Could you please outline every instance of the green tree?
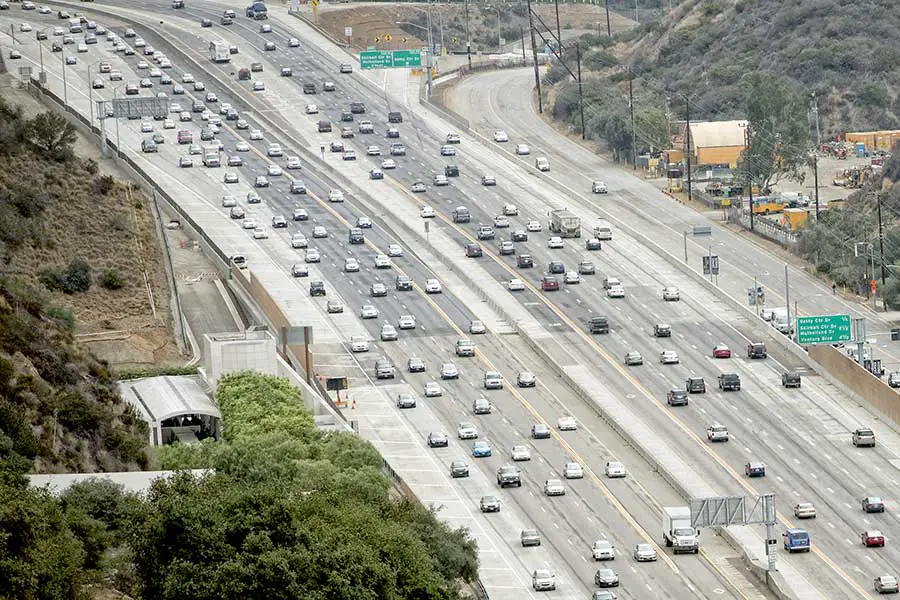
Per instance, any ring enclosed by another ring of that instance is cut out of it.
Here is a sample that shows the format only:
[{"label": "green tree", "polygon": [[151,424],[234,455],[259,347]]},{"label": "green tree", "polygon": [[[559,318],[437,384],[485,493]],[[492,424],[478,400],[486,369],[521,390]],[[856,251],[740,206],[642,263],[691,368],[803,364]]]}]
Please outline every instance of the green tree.
[{"label": "green tree", "polygon": [[77,139],[75,127],[64,117],[54,112],[49,111],[37,115],[28,122],[27,130],[30,141],[44,153],[46,157],[56,160],[65,160],[72,156],[72,147]]},{"label": "green tree", "polygon": [[750,135],[750,144],[741,157],[739,168],[756,184],[764,190],[786,177],[802,181],[801,171],[808,160],[810,145],[809,133],[805,103],[783,82],[775,74],[758,71],[744,77],[743,85],[747,92],[744,102]]}]

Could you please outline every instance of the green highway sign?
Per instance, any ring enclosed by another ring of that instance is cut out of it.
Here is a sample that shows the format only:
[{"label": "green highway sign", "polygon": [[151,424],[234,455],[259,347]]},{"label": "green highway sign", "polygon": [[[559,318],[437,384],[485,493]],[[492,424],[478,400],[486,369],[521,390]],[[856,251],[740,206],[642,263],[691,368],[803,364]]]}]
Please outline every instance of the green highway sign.
[{"label": "green highway sign", "polygon": [[360,52],[360,65],[363,70],[373,69],[396,68],[408,68],[421,66],[421,55],[419,51],[413,50],[379,51],[364,51]]},{"label": "green highway sign", "polygon": [[824,316],[797,317],[797,343],[801,345],[826,344],[851,341],[851,321],[849,315],[826,315]]}]

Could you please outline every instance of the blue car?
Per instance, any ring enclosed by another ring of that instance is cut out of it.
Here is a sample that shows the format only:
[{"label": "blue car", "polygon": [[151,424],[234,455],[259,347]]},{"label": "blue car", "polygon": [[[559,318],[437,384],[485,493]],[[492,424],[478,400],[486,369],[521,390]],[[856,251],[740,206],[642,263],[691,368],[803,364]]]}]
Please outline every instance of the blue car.
[{"label": "blue car", "polygon": [[476,458],[485,457],[490,457],[492,453],[491,447],[487,441],[477,441],[473,443],[472,452],[472,456]]}]

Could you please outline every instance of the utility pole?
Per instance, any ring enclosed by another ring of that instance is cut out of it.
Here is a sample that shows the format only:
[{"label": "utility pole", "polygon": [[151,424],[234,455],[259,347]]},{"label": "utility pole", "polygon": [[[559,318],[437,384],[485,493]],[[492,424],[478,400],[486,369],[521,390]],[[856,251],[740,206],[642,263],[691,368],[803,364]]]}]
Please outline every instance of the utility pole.
[{"label": "utility pole", "polygon": [[538,103],[539,113],[543,113],[542,104],[542,98],[540,82],[540,76],[536,48],[534,29],[533,15],[531,7],[531,0],[527,0],[527,6],[529,17],[529,24],[532,50],[533,54],[533,62],[536,86],[538,95]]},{"label": "utility pole", "polygon": [[817,157],[815,153],[813,153],[814,194],[815,196],[815,210],[816,220],[818,223],[820,209],[819,196],[818,174],[817,167]]},{"label": "utility pole", "polygon": [[609,0],[606,0],[605,4],[606,14],[606,19],[607,31],[608,37],[612,37],[611,32],[610,14],[609,9]]},{"label": "utility pole", "polygon": [[582,135],[582,139],[586,140],[586,135],[584,115],[584,104],[583,97],[582,80],[580,64],[581,59],[580,48],[580,44],[576,42],[576,49],[577,73],[579,96],[579,104]]},{"label": "utility pole", "polygon": [[522,52],[523,66],[526,66],[527,64],[525,45],[524,26],[520,26],[521,38]]},{"label": "utility pole", "polygon": [[692,202],[692,187],[691,164],[691,141],[690,118],[690,112],[689,99],[685,96],[686,108],[686,122],[685,135],[687,175],[687,183],[688,201]]},{"label": "utility pole", "polygon": [[472,66],[471,51],[471,44],[469,32],[469,15],[468,0],[465,0],[465,24],[466,44],[466,48],[468,64],[470,71]]},{"label": "utility pole", "polygon": [[784,267],[785,281],[785,293],[786,311],[788,326],[788,335],[789,339],[792,339],[792,325],[790,307],[789,285],[788,270],[788,266],[786,263]]},{"label": "utility pole", "polygon": [[[886,280],[885,271],[884,246],[884,239],[882,223],[881,198],[881,193],[876,192],[877,204],[878,230],[879,238],[880,254],[881,276],[882,286],[885,286],[885,278]],[[873,279],[874,277],[874,265],[873,267]]]},{"label": "utility pole", "polygon": [[817,103],[817,95],[814,90],[811,95],[812,95],[813,106],[813,110],[815,121],[816,133],[817,145],[817,149],[821,147],[821,140],[819,122],[818,108]]},{"label": "utility pole", "polygon": [[555,10],[557,30],[557,34],[558,52],[561,57],[563,53],[563,46],[561,36],[561,30],[559,14],[559,0],[555,0]]},{"label": "utility pole", "polygon": [[[754,232],[754,226],[753,195],[753,182],[751,170],[751,162],[748,158],[746,162],[747,168],[747,182],[749,198],[750,212],[750,230]],[[749,154],[751,135],[750,124],[748,122],[745,128],[745,146]]]},{"label": "utility pole", "polygon": [[629,99],[630,114],[632,133],[632,158],[633,170],[636,171],[636,133],[634,113],[633,92],[633,74],[630,68],[628,68],[628,73],[629,77],[628,81]]}]

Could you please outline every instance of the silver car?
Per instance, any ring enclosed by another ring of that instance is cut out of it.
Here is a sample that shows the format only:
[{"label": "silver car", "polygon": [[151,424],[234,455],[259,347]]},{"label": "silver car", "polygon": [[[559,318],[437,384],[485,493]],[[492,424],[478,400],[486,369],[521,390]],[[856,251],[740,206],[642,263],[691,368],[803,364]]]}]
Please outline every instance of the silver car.
[{"label": "silver car", "polygon": [[556,590],[556,583],[555,576],[549,569],[539,569],[532,572],[532,586],[535,591],[541,591]]},{"label": "silver car", "polygon": [[639,562],[652,561],[657,561],[657,553],[655,548],[649,544],[643,543],[636,545],[633,554],[634,559]]},{"label": "silver car", "polygon": [[458,426],[458,439],[478,439],[478,433],[477,429],[473,423],[469,422],[461,422]]},{"label": "silver car", "polygon": [[512,460],[517,462],[522,461],[531,461],[531,456],[529,448],[525,445],[514,445],[511,452]]},{"label": "silver car", "polygon": [[624,362],[626,366],[643,365],[643,359],[641,353],[637,351],[630,351],[625,354]]},{"label": "silver car", "polygon": [[398,339],[398,335],[397,331],[394,326],[386,322],[381,328],[380,337],[382,341],[395,341]]},{"label": "silver car", "polygon": [[582,468],[580,464],[576,462],[567,462],[564,466],[564,477],[567,479],[580,479],[584,477],[584,473]]},{"label": "silver car", "polygon": [[608,540],[597,540],[592,545],[591,550],[593,558],[598,561],[607,560],[615,560],[615,552],[614,547]]},{"label": "silver car", "polygon": [[444,363],[441,367],[441,371],[440,371],[442,379],[456,379],[460,376],[457,367],[452,363]]},{"label": "silver car", "polygon": [[557,479],[549,479],[545,481],[544,488],[544,494],[547,496],[560,496],[566,494],[566,490],[561,480]]}]

